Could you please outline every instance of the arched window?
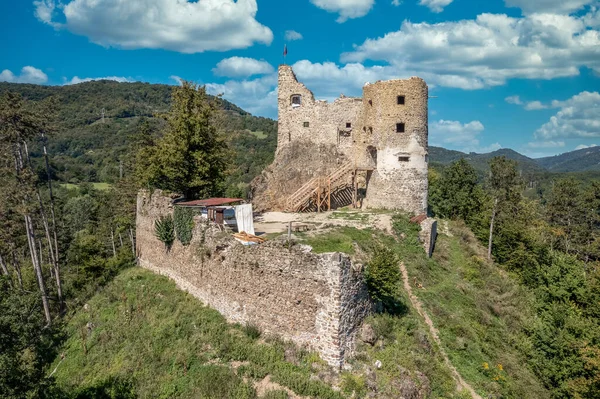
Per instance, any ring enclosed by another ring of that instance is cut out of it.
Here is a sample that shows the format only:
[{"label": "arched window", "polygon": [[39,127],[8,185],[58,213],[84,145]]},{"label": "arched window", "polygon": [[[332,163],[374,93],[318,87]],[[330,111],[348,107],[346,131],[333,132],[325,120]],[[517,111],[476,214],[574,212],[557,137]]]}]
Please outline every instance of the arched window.
[{"label": "arched window", "polygon": [[291,103],[292,107],[300,107],[301,105],[301,95],[297,94],[295,94],[291,96]]}]

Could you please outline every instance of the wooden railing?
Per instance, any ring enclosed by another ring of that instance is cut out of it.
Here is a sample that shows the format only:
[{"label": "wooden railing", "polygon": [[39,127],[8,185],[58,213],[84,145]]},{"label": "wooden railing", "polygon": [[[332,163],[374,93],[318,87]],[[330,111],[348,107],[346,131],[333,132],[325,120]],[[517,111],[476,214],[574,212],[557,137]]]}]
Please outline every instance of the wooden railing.
[{"label": "wooden railing", "polygon": [[286,203],[286,210],[290,212],[301,212],[312,206],[316,205],[317,211],[325,208],[329,210],[331,207],[331,195],[343,186],[348,184],[347,178],[351,175],[355,174],[355,168],[352,162],[348,162],[341,166],[329,176],[325,177],[316,177],[310,180],[289,197]]}]

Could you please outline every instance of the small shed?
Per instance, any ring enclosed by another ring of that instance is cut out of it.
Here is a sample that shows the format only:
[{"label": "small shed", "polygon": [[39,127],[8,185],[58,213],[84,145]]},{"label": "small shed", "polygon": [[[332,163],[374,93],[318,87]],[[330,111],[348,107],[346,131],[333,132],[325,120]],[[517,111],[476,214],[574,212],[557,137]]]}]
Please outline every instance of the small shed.
[{"label": "small shed", "polygon": [[237,225],[235,211],[235,206],[244,203],[244,200],[240,198],[207,198],[209,199],[204,199],[188,201],[183,201],[175,203],[176,206],[198,209],[201,217],[206,218],[210,221],[220,225],[225,225],[233,227]]}]

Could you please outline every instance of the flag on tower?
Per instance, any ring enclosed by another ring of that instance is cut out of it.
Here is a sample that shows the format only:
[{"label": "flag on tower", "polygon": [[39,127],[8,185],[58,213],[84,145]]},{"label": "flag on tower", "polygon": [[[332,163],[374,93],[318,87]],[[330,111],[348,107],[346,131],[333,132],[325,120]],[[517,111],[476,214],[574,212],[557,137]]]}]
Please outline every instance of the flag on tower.
[{"label": "flag on tower", "polygon": [[287,45],[284,45],[284,49],[283,54],[285,57],[287,54]]}]

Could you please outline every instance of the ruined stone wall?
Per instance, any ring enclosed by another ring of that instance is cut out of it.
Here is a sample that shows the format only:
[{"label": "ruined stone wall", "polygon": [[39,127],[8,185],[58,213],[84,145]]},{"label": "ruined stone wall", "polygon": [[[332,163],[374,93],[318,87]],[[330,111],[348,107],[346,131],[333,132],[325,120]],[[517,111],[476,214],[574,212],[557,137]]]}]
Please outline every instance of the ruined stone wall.
[{"label": "ruined stone wall", "polygon": [[157,192],[151,195],[143,190],[138,196],[136,225],[137,231],[137,251],[140,266],[171,278],[182,288],[223,314],[229,321],[256,324],[265,334],[275,334],[317,351],[332,366],[340,367],[352,349],[355,336],[363,319],[373,309],[360,271],[355,269],[350,259],[345,255],[337,253],[317,255],[310,252],[308,247],[295,245],[288,249],[282,241],[270,241],[257,246],[244,246],[216,228],[197,219],[192,241],[188,247],[176,242],[168,253],[164,246],[154,235],[154,223],[160,216],[172,213],[171,200]]},{"label": "ruined stone wall", "polygon": [[[278,103],[279,119],[278,142],[275,160],[266,173],[253,183],[254,203],[259,209],[282,209],[287,197],[313,177],[318,176],[326,177],[344,162],[352,161],[357,168],[373,168],[366,185],[367,193],[363,206],[370,208],[400,209],[415,214],[426,213],[428,196],[428,87],[422,79],[415,77],[403,80],[380,81],[363,86],[363,99],[342,96],[331,103],[315,100],[313,93],[298,81],[291,67],[283,64],[279,69]],[[325,147],[328,154],[322,157],[315,156],[315,152],[322,152]],[[300,96],[299,104],[294,105],[293,96]],[[398,132],[397,124],[403,124],[404,131]],[[403,96],[404,104],[398,104],[398,96]]]},{"label": "ruined stone wall", "polygon": [[[278,152],[286,150],[290,143],[306,141],[318,145],[333,145],[338,146],[342,149],[351,148],[353,144],[350,133],[358,125],[363,105],[361,99],[342,96],[331,103],[325,101],[315,100],[313,93],[303,84],[298,81],[291,67],[287,65],[280,65],[279,70],[278,93]],[[292,102],[292,96],[300,96],[300,104],[296,107]]]}]

